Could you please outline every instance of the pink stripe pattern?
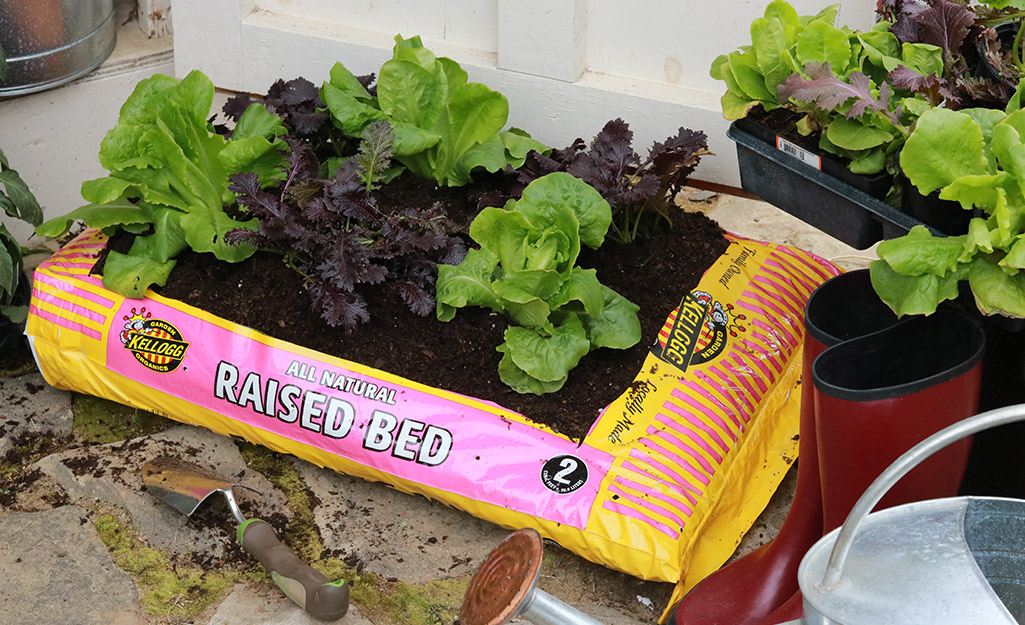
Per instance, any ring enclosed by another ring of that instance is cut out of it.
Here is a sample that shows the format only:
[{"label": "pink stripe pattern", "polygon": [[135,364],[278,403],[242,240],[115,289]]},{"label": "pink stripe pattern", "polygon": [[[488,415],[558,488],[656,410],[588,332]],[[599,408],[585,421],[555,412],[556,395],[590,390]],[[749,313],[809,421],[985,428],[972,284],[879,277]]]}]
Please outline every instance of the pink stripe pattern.
[{"label": "pink stripe pattern", "polygon": [[[721,416],[711,409],[703,405],[688,393],[684,392],[679,388],[672,390],[672,396],[679,401],[702,413],[709,421],[719,426],[733,441],[737,441],[737,435]],[[682,407],[667,401],[665,407],[685,417],[689,422],[698,424],[710,434],[715,437],[716,442],[722,447],[724,451],[729,451],[729,447],[721,440],[715,430],[703,423],[693,415],[686,413]],[[693,391],[694,385],[688,381],[680,385]],[[721,411],[726,407],[716,401],[716,405]]]},{"label": "pink stripe pattern", "polygon": [[102,340],[102,334],[98,331],[76,322],[68,320],[48,312],[39,309],[33,305],[30,305],[30,313],[61,327],[80,333],[90,338],[98,340]]},{"label": "pink stripe pattern", "polygon": [[[623,463],[623,468],[659,479],[661,484],[686,499],[692,504],[696,504],[697,501],[694,495],[700,496],[702,493],[687,482],[683,480],[682,485],[671,476],[681,477],[678,473],[670,472],[666,466],[666,471],[654,470],[650,467],[646,468],[629,461]],[[665,467],[656,461],[652,461],[652,465]],[[635,453],[641,456],[641,452],[636,451],[630,455],[635,458]]]},{"label": "pink stripe pattern", "polygon": [[679,537],[679,531],[633,508],[607,500],[602,507],[607,510],[611,511],[626,517],[642,521],[656,530],[668,536],[674,540]]},{"label": "pink stripe pattern", "polygon": [[34,281],[38,282],[59,290],[70,295],[84,299],[107,308],[112,308],[115,302],[112,300],[79,287],[71,286],[67,283],[53,278],[41,272],[34,274]]},{"label": "pink stripe pattern", "polygon": [[107,316],[93,311],[80,305],[35,289],[33,296],[38,300],[58,307],[67,312],[100,324],[105,324],[107,320]]},{"label": "pink stripe pattern", "polygon": [[[689,517],[693,510],[681,504],[650,488],[637,483],[622,479],[617,479],[617,483],[611,484],[608,491],[663,516],[682,528],[686,521],[674,512],[675,508],[682,507],[685,515]],[[638,496],[626,491],[624,487],[640,493]],[[668,505],[659,505],[664,503]]]}]

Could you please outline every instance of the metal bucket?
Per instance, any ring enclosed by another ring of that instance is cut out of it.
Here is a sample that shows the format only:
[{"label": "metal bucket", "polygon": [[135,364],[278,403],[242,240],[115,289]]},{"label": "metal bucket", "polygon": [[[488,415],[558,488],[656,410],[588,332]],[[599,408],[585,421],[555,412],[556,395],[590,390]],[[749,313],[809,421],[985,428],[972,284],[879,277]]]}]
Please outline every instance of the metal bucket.
[{"label": "metal bucket", "polygon": [[954,625],[1025,625],[1025,500],[982,497],[957,497],[912,503],[868,514],[895,482],[926,458],[952,443],[983,430],[1025,420],[1025,404],[985,412],[962,421],[931,436],[897,459],[863,494],[842,527],[826,535],[806,553],[798,573],[804,604],[803,625],[914,625],[940,623]]},{"label": "metal bucket", "polygon": [[113,0],[0,0],[0,44],[8,61],[6,79],[0,82],[0,97],[14,96],[40,91],[70,82],[99,66],[110,54],[114,48],[116,40]]}]

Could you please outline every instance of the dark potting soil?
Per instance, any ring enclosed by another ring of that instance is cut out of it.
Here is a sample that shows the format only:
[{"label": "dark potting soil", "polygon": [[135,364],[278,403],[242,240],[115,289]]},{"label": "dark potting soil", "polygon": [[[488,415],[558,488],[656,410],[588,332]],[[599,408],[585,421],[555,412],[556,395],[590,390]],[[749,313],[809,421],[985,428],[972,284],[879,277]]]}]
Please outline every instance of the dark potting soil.
[{"label": "dark potting soil", "polygon": [[760,106],[756,106],[748,113],[747,118],[752,122],[762,125],[773,134],[780,136],[804,149],[817,154],[823,154],[823,150],[819,146],[819,137],[820,133],[816,132],[809,135],[802,135],[797,129],[797,123],[806,115],[786,108],[778,108],[771,111],[766,111]]},{"label": "dark potting soil", "polygon": [[[557,393],[540,396],[517,394],[499,380],[497,369],[501,354],[494,349],[502,342],[506,321],[502,316],[481,308],[461,308],[453,321],[445,323],[412,314],[394,291],[386,289],[364,290],[371,318],[350,335],[323,322],[311,306],[302,278],[286,266],[281,256],[263,251],[238,264],[221,263],[208,254],[182,253],[161,294],[286,341],[373,367],[419,382],[495,402],[578,441],[586,434],[602,409],[630,386],[661,326],[684,294],[695,288],[704,272],[729,246],[719,226],[701,213],[674,212],[672,230],[642,244],[620,245],[608,241],[596,252],[585,247],[578,264],[595,268],[600,281],[640,306],[642,342],[628,350],[600,349],[587,354],[570,374],[567,384]],[[483,205],[502,205],[516,185],[501,177],[493,177],[465,188],[447,189],[408,176],[386,186],[387,192],[376,195],[381,206],[427,206],[440,200],[452,219],[467,226]],[[128,242],[113,240],[110,247],[122,247]]]}]

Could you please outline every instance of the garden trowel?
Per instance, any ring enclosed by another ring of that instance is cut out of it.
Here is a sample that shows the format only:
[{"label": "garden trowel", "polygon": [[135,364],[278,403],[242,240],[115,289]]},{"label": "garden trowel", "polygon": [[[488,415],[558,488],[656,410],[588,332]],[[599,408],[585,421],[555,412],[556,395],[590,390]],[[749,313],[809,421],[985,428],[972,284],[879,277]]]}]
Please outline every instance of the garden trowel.
[{"label": "garden trowel", "polygon": [[162,456],[144,463],[142,470],[144,484],[150,492],[175,509],[189,516],[213,493],[223,494],[232,513],[239,523],[237,537],[244,550],[256,557],[270,573],[273,580],[286,595],[312,616],[320,620],[333,621],[341,618],[348,609],[349,588],[343,580],[331,582],[322,574],[300,560],[288,547],[281,543],[268,523],[256,518],[246,519],[239,508],[233,493],[233,484],[216,473],[180,459],[168,456]]}]

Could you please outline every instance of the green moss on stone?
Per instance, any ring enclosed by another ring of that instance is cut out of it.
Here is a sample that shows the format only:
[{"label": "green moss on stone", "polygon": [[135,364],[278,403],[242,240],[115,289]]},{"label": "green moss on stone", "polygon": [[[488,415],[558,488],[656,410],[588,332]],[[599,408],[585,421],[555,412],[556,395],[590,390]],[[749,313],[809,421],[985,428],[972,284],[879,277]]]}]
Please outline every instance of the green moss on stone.
[{"label": "green moss on stone", "polygon": [[170,557],[159,550],[148,546],[127,520],[113,512],[97,512],[93,520],[97,532],[109,551],[115,563],[135,581],[141,592],[141,602],[147,612],[164,617],[179,617],[189,622],[208,606],[220,600],[221,596],[233,585],[239,574],[233,571],[206,572],[188,562],[172,561]]},{"label": "green moss on stone", "polygon": [[299,558],[310,563],[320,560],[325,550],[314,520],[314,514],[309,491],[299,472],[293,463],[293,457],[275,452],[267,448],[246,442],[239,442],[238,446],[247,465],[262,474],[285,495],[291,516],[287,528],[274,528],[282,538]]},{"label": "green moss on stone", "polygon": [[173,421],[152,413],[93,396],[76,393],[72,394],[73,423],[73,433],[80,440],[86,443],[105,444],[148,435],[164,430],[173,425]]},{"label": "green moss on stone", "polygon": [[351,600],[365,616],[376,622],[402,623],[406,625],[440,625],[454,622],[471,576],[453,579],[432,581],[419,586],[399,581],[392,582],[372,573],[358,573],[338,558],[324,557],[323,544],[315,523],[313,506],[308,488],[294,464],[294,458],[248,442],[238,442],[239,449],[247,465],[262,474],[285,495],[292,518],[287,528],[278,533],[298,556],[332,580],[343,579],[349,583]]},{"label": "green moss on stone", "polygon": [[453,623],[456,618],[471,576],[445,580],[437,580],[418,585],[401,582],[387,582],[377,575],[365,574],[356,579],[351,586],[351,597],[364,615],[371,619],[411,625],[437,625]]}]

